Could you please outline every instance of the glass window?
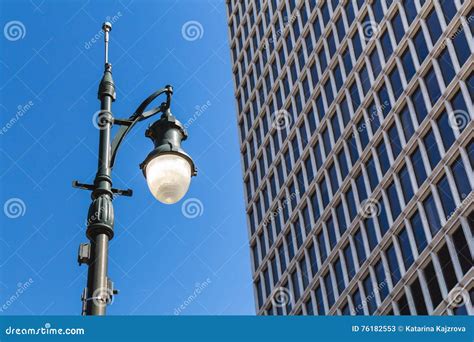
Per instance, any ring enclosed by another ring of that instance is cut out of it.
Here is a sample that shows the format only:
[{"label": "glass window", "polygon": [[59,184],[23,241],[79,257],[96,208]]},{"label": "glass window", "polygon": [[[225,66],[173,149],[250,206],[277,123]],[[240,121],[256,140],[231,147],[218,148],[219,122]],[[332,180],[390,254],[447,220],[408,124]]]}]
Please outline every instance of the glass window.
[{"label": "glass window", "polygon": [[441,137],[442,138],[444,147],[446,151],[451,147],[455,139],[451,126],[448,115],[447,114],[444,110],[436,120],[438,127],[440,132],[442,132]]},{"label": "glass window", "polygon": [[414,129],[409,110],[407,105],[405,105],[401,111],[400,113],[400,117],[404,134],[405,136],[405,140],[408,142],[413,134],[414,133]]},{"label": "glass window", "polygon": [[369,247],[371,251],[377,246],[378,242],[374,224],[374,219],[372,218],[368,218],[364,220],[364,222],[368,239]]},{"label": "glass window", "polygon": [[423,96],[421,90],[419,86],[418,85],[416,89],[411,96],[412,103],[413,103],[418,121],[420,125],[425,118],[427,114],[427,110],[424,101]]},{"label": "glass window", "polygon": [[328,304],[328,308],[330,309],[334,303],[335,301],[333,288],[332,284],[332,280],[330,274],[330,272],[328,272],[324,277],[324,281],[326,293],[326,296]]},{"label": "glass window", "polygon": [[402,147],[399,138],[396,125],[395,122],[388,128],[388,133],[390,140],[391,147],[394,160],[397,158],[401,151]]},{"label": "glass window", "polygon": [[325,311],[323,297],[322,293],[321,288],[322,287],[318,286],[315,291],[315,294],[318,311],[318,315],[325,315]]},{"label": "glass window", "polygon": [[437,253],[444,278],[447,287],[448,293],[458,283],[456,275],[452,261],[447,245],[444,245]]},{"label": "glass window", "polygon": [[359,200],[360,203],[366,199],[367,198],[367,194],[364,181],[362,172],[360,172],[358,176],[357,175],[355,180],[357,188]]},{"label": "glass window", "polygon": [[381,67],[380,60],[379,60],[377,48],[374,48],[370,54],[370,60],[372,69],[374,76],[374,78],[378,78],[377,77],[381,71]]},{"label": "glass window", "polygon": [[345,284],[343,274],[341,261],[338,257],[334,263],[334,267],[337,285],[339,296],[343,292],[345,288]]},{"label": "glass window", "polygon": [[386,251],[386,254],[390,270],[392,281],[394,288],[396,284],[397,284],[401,277],[400,271],[396,255],[395,249],[393,244],[390,244]]},{"label": "glass window", "polygon": [[415,6],[415,2],[412,0],[402,0],[403,4],[402,6],[405,12],[406,18],[408,22],[408,24],[412,24],[411,23],[416,16],[417,15],[417,11]]},{"label": "glass window", "polygon": [[462,67],[463,65],[469,57],[471,53],[470,51],[468,42],[467,42],[463,27],[459,26],[456,31],[459,33],[453,36],[452,40],[460,66]]},{"label": "glass window", "polygon": [[319,184],[319,188],[321,195],[322,200],[323,208],[326,208],[329,202],[329,197],[328,190],[325,177],[324,176]]},{"label": "glass window", "polygon": [[413,196],[413,191],[412,187],[408,170],[406,166],[403,166],[398,175],[401,185],[403,195],[406,205],[410,201]]},{"label": "glass window", "polygon": [[442,32],[442,31],[436,12],[434,8],[433,8],[428,15],[426,19],[427,26],[430,34],[433,45],[435,45],[435,44],[439,38]]},{"label": "glass window", "polygon": [[432,66],[431,66],[424,78],[428,92],[431,102],[433,106],[437,101],[441,95],[441,93],[436,76],[435,72]]},{"label": "glass window", "polygon": [[341,173],[341,177],[343,182],[348,173],[348,168],[346,159],[344,151],[344,148],[342,148],[337,155],[337,157],[339,165],[339,169]]},{"label": "glass window", "polygon": [[382,139],[376,148],[376,149],[378,156],[380,165],[382,172],[383,176],[386,173],[390,166],[390,164],[387,153],[386,147],[384,143],[383,139]]},{"label": "glass window", "polygon": [[424,250],[427,245],[427,241],[420,215],[419,214],[417,210],[410,219],[410,223],[415,238],[415,242],[417,246],[418,252],[419,254]]},{"label": "glass window", "polygon": [[422,158],[419,147],[417,147],[411,155],[411,162],[412,162],[415,175],[419,188],[427,177]]},{"label": "glass window", "polygon": [[403,25],[401,19],[400,13],[397,11],[395,15],[392,19],[391,21],[394,33],[397,43],[399,43],[404,35],[405,33]]},{"label": "glass window", "polygon": [[375,311],[377,307],[374,290],[373,289],[372,281],[369,272],[363,281],[364,290],[366,299],[366,303],[369,311],[369,314],[372,315]]},{"label": "glass window", "polygon": [[286,235],[286,240],[288,251],[288,253],[290,260],[294,257],[294,250],[293,241],[291,233],[291,229]]},{"label": "glass window", "polygon": [[356,289],[352,295],[352,299],[354,307],[354,313],[357,315],[364,315],[363,305],[362,304],[360,292],[358,288],[356,288]]},{"label": "glass window", "polygon": [[316,273],[317,273],[318,269],[316,254],[314,244],[311,244],[308,248],[308,255],[309,253],[311,271],[313,278]]},{"label": "glass window", "polygon": [[427,284],[429,289],[429,292],[433,306],[434,310],[439,304],[442,301],[443,297],[441,293],[438,281],[436,276],[436,272],[433,265],[432,261],[430,261],[425,267],[423,271],[425,278]]},{"label": "glass window", "polygon": [[379,259],[376,264],[374,268],[377,282],[377,287],[382,301],[387,297],[389,293],[388,290],[388,284],[387,282],[385,273],[383,263],[381,259]]},{"label": "glass window", "polygon": [[296,302],[299,300],[300,296],[300,290],[299,286],[297,269],[295,267],[295,269],[291,274],[291,279],[293,287],[294,296],[294,301]]},{"label": "glass window", "polygon": [[384,54],[385,60],[386,62],[390,58],[393,52],[392,46],[391,44],[389,35],[388,30],[385,30],[385,31],[380,38],[381,40],[382,50]]},{"label": "glass window", "polygon": [[466,274],[474,265],[473,257],[470,252],[468,244],[465,236],[461,227],[459,227],[453,234],[452,236],[455,248],[463,274]]},{"label": "glass window", "polygon": [[416,47],[416,51],[418,58],[419,64],[421,65],[428,54],[428,49],[424,38],[422,29],[420,28],[413,38],[414,44]]},{"label": "glass window", "polygon": [[438,148],[438,144],[435,137],[432,129],[431,128],[423,138],[423,141],[425,145],[426,150],[431,167],[431,169],[434,169],[441,159]]},{"label": "glass window", "polygon": [[400,202],[399,201],[397,193],[396,186],[395,182],[391,181],[393,182],[388,186],[387,191],[387,193],[390,205],[393,221],[397,219],[401,212]]},{"label": "glass window", "polygon": [[428,314],[425,302],[424,301],[423,293],[418,278],[416,278],[410,287],[416,310],[418,315],[426,315]]},{"label": "glass window", "polygon": [[379,182],[377,174],[374,160],[372,156],[370,156],[370,157],[366,163],[366,168],[369,180],[369,183],[371,187],[372,192],[378,184]]},{"label": "glass window", "polygon": [[430,193],[425,200],[423,202],[423,206],[425,210],[425,214],[432,234],[434,237],[441,227],[441,225],[436,207],[433,196]]},{"label": "glass window", "polygon": [[466,197],[471,191],[471,187],[469,183],[469,179],[466,173],[462,160],[459,156],[451,166],[451,170],[453,174],[457,189],[462,201]]},{"label": "glass window", "polygon": [[[406,296],[404,293],[399,299],[397,302],[398,310],[399,308],[400,315],[411,315],[409,307]],[[412,2],[411,0],[410,2]]]},{"label": "glass window", "polygon": [[415,73],[415,69],[412,57],[409,48],[407,47],[405,51],[401,56],[402,63],[406,78],[407,83],[409,83],[409,82]]},{"label": "glass window", "polygon": [[409,240],[409,237],[406,229],[403,227],[398,234],[397,237],[402,255],[404,264],[405,265],[405,269],[408,270],[411,265],[413,264],[414,260]]},{"label": "glass window", "polygon": [[286,258],[285,253],[284,246],[282,243],[278,248],[279,257],[281,273],[282,274],[285,272],[286,268]]},{"label": "glass window", "polygon": [[260,308],[263,304],[263,297],[260,278],[255,282],[255,286],[257,291],[258,307]]},{"label": "glass window", "polygon": [[336,244],[337,241],[335,229],[333,219],[330,217],[326,223],[327,231],[329,237],[329,241],[331,249],[333,249]]},{"label": "glass window", "polygon": [[361,230],[359,229],[354,235],[354,240],[356,247],[357,254],[359,261],[359,265],[362,265],[365,260],[366,260],[366,256],[364,244]]},{"label": "glass window", "polygon": [[446,175],[444,175],[439,181],[436,186],[437,186],[438,192],[445,216],[445,218],[447,221],[456,208],[456,205],[452,195]]},{"label": "glass window", "polygon": [[322,229],[317,235],[318,244],[319,248],[321,264],[324,263],[324,262],[327,257],[326,247],[325,242],[325,240]]},{"label": "glass window", "polygon": [[349,279],[351,279],[354,277],[355,273],[355,268],[352,253],[350,244],[347,244],[343,251],[344,253],[344,258]]},{"label": "glass window", "polygon": [[403,91],[403,87],[401,82],[399,73],[397,68],[395,67],[390,73],[389,75],[390,81],[394,95],[395,95],[395,101],[399,98]]},{"label": "glass window", "polygon": [[311,199],[310,197],[313,213],[313,217],[315,222],[317,222],[320,216],[319,206],[318,202],[317,193],[315,192],[311,195]]},{"label": "glass window", "polygon": [[352,189],[353,188],[348,188],[350,189],[346,192],[345,196],[349,211],[350,220],[352,221],[357,214],[357,213],[354,196]]},{"label": "glass window", "polygon": [[447,48],[444,48],[444,49],[437,58],[446,87],[447,86],[455,76],[455,71]]}]

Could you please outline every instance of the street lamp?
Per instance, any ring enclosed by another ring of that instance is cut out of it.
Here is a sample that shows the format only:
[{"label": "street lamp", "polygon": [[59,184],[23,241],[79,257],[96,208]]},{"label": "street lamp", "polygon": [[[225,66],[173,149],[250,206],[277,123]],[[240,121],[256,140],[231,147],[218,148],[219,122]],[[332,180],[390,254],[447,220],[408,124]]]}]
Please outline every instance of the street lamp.
[{"label": "street lamp", "polygon": [[[114,118],[111,109],[111,104],[116,98],[115,86],[112,76],[112,67],[108,60],[108,51],[109,33],[112,27],[107,21],[102,27],[104,33],[105,51],[105,66],[104,73],[99,86],[98,97],[101,103],[97,118],[99,132],[98,168],[93,184],[84,184],[74,180],[73,187],[92,191],[92,201],[88,213],[86,235],[91,242],[79,245],[78,264],[88,264],[88,270],[87,286],[82,292],[82,315],[105,315],[107,306],[118,291],[114,288],[113,283],[107,275],[108,261],[108,245],[114,234],[114,213],[112,201],[116,196],[132,196],[132,189],[124,190],[112,188],[111,171],[114,165],[118,150],[123,140],[136,123],[140,122],[160,113],[161,117],[146,130],[145,136],[151,138],[154,144],[154,148],[140,165],[150,190],[154,197],[159,201],[166,204],[172,204],[178,202],[186,193],[190,185],[191,177],[197,174],[196,168],[192,159],[181,147],[181,142],[187,138],[187,133],[184,127],[171,113],[170,106],[173,93],[173,88],[169,85],[155,92],[145,99],[128,119],[122,119]],[[166,100],[157,107],[147,110],[148,106],[160,95],[166,95]],[[117,124],[120,128],[111,142],[111,127]]]}]

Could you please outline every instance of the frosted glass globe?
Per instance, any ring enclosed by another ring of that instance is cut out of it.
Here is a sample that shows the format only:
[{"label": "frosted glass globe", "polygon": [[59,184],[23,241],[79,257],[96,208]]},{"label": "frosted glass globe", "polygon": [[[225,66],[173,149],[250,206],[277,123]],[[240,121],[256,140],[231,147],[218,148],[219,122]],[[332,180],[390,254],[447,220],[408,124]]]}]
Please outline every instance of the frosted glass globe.
[{"label": "frosted glass globe", "polygon": [[191,179],[191,166],[188,160],[181,156],[176,154],[164,154],[154,158],[146,165],[146,176],[148,187],[155,198],[159,201],[166,204],[172,204],[178,202],[186,193],[189,187]]}]

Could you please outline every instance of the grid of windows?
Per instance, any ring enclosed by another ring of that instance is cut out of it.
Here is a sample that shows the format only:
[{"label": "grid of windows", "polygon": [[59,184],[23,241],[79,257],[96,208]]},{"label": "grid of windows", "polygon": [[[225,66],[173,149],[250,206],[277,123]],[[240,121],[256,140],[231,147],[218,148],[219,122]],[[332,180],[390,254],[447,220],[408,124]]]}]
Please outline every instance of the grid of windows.
[{"label": "grid of windows", "polygon": [[[473,159],[473,52],[472,5],[463,1],[391,1],[241,0],[228,1],[228,20],[236,94],[255,290],[258,314],[404,314],[461,313],[472,309],[451,308],[447,298],[455,286],[473,287],[464,281],[473,277],[474,194]],[[286,305],[275,305],[274,292],[282,289],[288,291],[290,300]]]}]

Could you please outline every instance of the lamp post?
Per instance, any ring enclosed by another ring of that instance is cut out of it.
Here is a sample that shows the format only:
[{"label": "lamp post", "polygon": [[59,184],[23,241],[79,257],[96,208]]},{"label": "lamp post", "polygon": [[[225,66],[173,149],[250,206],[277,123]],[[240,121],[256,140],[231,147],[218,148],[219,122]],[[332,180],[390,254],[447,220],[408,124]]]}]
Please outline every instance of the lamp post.
[{"label": "lamp post", "polygon": [[[161,113],[161,117],[146,130],[145,136],[151,138],[155,147],[140,166],[147,181],[148,186],[154,197],[161,202],[167,204],[173,204],[180,200],[188,190],[191,178],[197,174],[196,168],[192,159],[181,147],[181,142],[187,138],[187,132],[181,123],[171,114],[170,107],[173,90],[169,85],[157,91],[144,100],[131,116],[127,119],[120,119],[114,118],[111,107],[116,98],[115,86],[112,76],[112,67],[108,60],[108,51],[109,33],[112,27],[109,22],[103,24],[105,51],[105,64],[104,73],[99,86],[98,95],[101,104],[97,119],[99,131],[98,166],[97,171],[93,184],[84,184],[77,181],[72,182],[74,187],[91,191],[92,202],[88,212],[86,233],[89,243],[81,244],[79,248],[78,260],[79,264],[88,264],[87,285],[82,292],[82,315],[105,315],[107,306],[118,291],[114,289],[113,283],[107,275],[108,263],[108,246],[114,235],[114,213],[112,201],[116,195],[131,196],[132,190],[121,190],[112,187],[111,172],[121,143],[130,130],[139,122]],[[166,100],[157,107],[147,110],[148,106],[160,95],[166,95]],[[111,129],[113,125],[121,126],[111,142]]]}]

